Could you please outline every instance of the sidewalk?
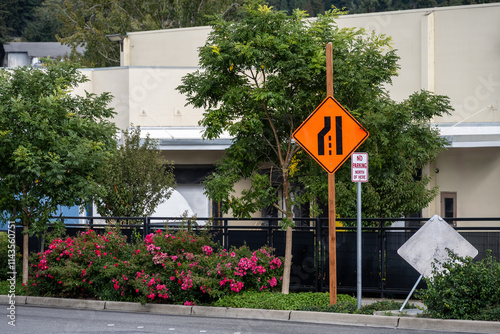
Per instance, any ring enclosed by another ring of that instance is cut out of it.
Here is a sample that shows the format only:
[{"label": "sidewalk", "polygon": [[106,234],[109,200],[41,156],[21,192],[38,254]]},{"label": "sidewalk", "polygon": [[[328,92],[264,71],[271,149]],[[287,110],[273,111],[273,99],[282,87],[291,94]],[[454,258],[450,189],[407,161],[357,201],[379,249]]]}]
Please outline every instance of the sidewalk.
[{"label": "sidewalk", "polygon": [[[368,315],[318,312],[271,310],[234,308],[153,304],[142,305],[138,303],[89,300],[43,297],[15,296],[16,305],[38,306],[83,309],[99,311],[146,312],[158,314],[209,317],[220,317],[302,322],[338,324],[344,325],[410,329],[442,331],[452,333],[500,333],[500,322],[431,319],[405,316]],[[0,305],[9,305],[9,297],[6,295],[0,295]],[[363,304],[370,304],[380,299],[367,299],[362,301]],[[410,304],[416,304],[416,301],[411,301]]]}]

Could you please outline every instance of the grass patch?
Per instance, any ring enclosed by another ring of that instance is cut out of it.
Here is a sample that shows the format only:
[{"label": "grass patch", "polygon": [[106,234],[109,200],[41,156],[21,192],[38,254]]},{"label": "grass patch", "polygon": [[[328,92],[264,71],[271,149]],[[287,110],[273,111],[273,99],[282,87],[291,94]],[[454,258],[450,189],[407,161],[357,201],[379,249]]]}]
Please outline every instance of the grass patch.
[{"label": "grass patch", "polygon": [[[6,280],[2,280],[1,282],[0,280],[0,295],[7,295],[11,294],[10,289],[10,282]],[[15,295],[26,295],[25,289],[22,286],[22,281],[20,280],[19,279],[16,283]]]},{"label": "grass patch", "polygon": [[[315,293],[311,292],[293,293],[286,295],[280,293],[247,291],[236,295],[227,296],[216,301],[213,306],[240,308],[255,308],[264,309],[287,310],[301,310],[306,306],[322,307],[328,305],[329,305],[329,293]],[[338,301],[341,302],[347,301],[356,303],[356,299],[347,295],[338,295]]]},{"label": "grass patch", "polygon": [[[310,311],[321,312],[371,314],[376,311],[385,311],[396,310],[400,308],[402,303],[391,301],[382,301],[376,302],[370,305],[363,306],[359,311],[357,308],[357,300],[349,295],[339,294],[335,305],[330,305],[329,293],[316,293],[310,292],[292,293],[285,295],[280,293],[260,292],[243,292],[237,295],[227,296],[216,301],[213,306],[223,307],[268,309],[281,310]],[[405,308],[410,308],[407,304]]]}]

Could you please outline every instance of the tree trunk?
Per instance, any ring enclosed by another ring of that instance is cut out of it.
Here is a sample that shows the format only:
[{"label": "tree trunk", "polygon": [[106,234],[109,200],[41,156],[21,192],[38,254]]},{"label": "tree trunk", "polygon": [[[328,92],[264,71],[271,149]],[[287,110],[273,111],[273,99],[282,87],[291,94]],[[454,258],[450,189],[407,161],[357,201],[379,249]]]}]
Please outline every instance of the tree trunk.
[{"label": "tree trunk", "polygon": [[289,294],[290,278],[292,259],[292,227],[288,226],[286,229],[285,253],[284,268],[282,287],[282,293],[285,294]]},{"label": "tree trunk", "polygon": [[29,236],[27,232],[28,232],[28,223],[24,221],[23,226],[23,264],[22,279],[22,283],[26,284],[28,281],[28,270],[29,268],[28,261],[29,247],[28,249]]},{"label": "tree trunk", "polygon": [[[282,287],[282,294],[289,294],[290,278],[291,269],[292,261],[292,227],[288,225],[286,229],[285,242],[285,252],[284,269]],[[287,219],[293,222],[293,216],[291,199],[290,194],[290,186],[288,178],[288,170],[283,172],[284,185],[283,190],[285,198],[285,210]]]},{"label": "tree trunk", "polygon": [[[29,225],[29,219],[30,215],[27,207],[23,207],[24,218],[22,218],[23,226],[23,266],[22,283],[27,285],[28,279],[28,274],[29,266],[28,262],[29,250],[29,237],[28,233]],[[23,197],[26,198],[27,196],[27,186],[23,184]]]}]

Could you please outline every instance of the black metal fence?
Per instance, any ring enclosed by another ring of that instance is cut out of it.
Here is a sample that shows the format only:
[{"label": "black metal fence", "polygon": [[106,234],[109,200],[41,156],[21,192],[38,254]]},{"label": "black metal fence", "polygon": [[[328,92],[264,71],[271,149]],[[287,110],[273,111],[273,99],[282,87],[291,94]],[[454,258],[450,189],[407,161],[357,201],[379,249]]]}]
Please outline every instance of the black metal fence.
[{"label": "black metal fence", "polygon": [[[275,249],[275,255],[284,256],[285,242],[285,232],[278,226],[280,218],[258,218],[243,220],[231,218],[223,218],[188,220],[164,217],[160,218],[152,217],[129,218],[119,217],[57,217],[64,220],[68,236],[89,228],[100,230],[109,224],[105,221],[119,221],[123,233],[129,236],[138,231],[145,235],[157,229],[191,228],[197,230],[203,224],[212,233],[213,239],[225,248],[247,245],[253,250],[267,245]],[[379,218],[362,220],[377,227],[363,227],[362,232],[362,278],[363,294],[384,297],[395,297],[407,295],[419,277],[419,273],[397,254],[397,250],[417,231],[420,225],[426,222],[428,218],[400,218],[396,219]],[[328,218],[295,218],[296,226],[293,231],[292,251],[291,290],[328,291],[329,284],[328,247]],[[344,293],[356,293],[356,279],[357,247],[356,229],[349,227],[339,227],[336,234],[338,291]],[[454,223],[469,221],[472,227],[454,228],[479,251],[478,260],[485,257],[487,250],[491,250],[493,256],[500,259],[500,218],[453,218]],[[42,245],[40,239],[30,238],[30,251],[38,251]],[[16,234],[18,245],[22,247],[21,226]],[[351,222],[355,224],[355,219],[336,219],[341,222]],[[403,227],[392,226],[395,221],[402,222]],[[420,283],[419,288],[425,287],[425,283]],[[488,223],[499,227],[487,227]]]}]

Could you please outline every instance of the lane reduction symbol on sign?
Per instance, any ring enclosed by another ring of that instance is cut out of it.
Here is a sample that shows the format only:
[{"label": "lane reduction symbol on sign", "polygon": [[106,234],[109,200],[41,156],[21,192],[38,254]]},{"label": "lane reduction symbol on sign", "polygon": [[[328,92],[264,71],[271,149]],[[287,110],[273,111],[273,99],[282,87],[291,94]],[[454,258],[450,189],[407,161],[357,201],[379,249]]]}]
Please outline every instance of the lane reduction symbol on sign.
[{"label": "lane reduction symbol on sign", "polygon": [[369,134],[357,120],[335,100],[332,96],[328,96],[304,122],[294,131],[293,138],[329,173],[334,173],[351,154],[362,144]]}]

